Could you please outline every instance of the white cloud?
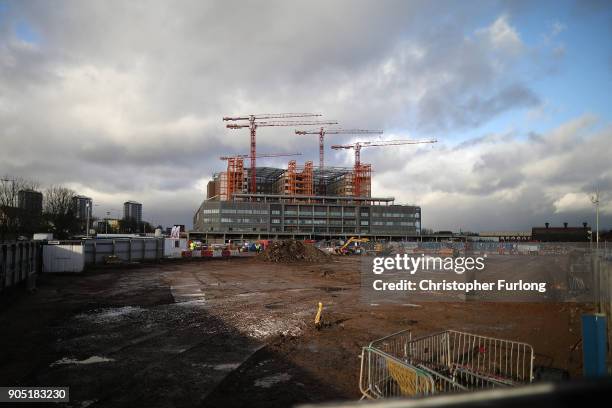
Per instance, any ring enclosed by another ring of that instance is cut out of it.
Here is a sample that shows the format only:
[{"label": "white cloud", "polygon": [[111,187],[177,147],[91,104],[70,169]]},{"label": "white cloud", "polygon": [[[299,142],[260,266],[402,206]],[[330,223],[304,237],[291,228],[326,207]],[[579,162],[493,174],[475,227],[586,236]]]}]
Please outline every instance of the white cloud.
[{"label": "white cloud", "polygon": [[566,193],[561,197],[554,202],[553,205],[556,213],[560,213],[574,211],[582,211],[590,209],[593,206],[588,195],[584,193]]},{"label": "white cloud", "polygon": [[500,15],[488,28],[479,31],[480,34],[485,34],[488,40],[493,46],[496,49],[515,54],[519,52],[523,49],[523,44],[517,31],[509,22],[509,19],[507,15]]}]

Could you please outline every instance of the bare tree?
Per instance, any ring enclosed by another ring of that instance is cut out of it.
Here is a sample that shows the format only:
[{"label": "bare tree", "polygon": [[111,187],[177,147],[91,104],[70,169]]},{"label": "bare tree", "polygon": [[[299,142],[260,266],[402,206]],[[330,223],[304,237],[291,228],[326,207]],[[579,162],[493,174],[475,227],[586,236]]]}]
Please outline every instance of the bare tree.
[{"label": "bare tree", "polygon": [[0,238],[3,240],[9,237],[16,237],[20,231],[20,212],[18,208],[18,195],[20,190],[36,190],[39,185],[37,182],[19,177],[16,178],[6,175],[0,179]]},{"label": "bare tree", "polygon": [[78,230],[78,221],[76,217],[75,210],[73,203],[73,199],[76,194],[73,190],[62,186],[51,186],[45,191],[44,208],[44,214],[49,226],[49,230],[53,232],[57,238],[67,238]]}]

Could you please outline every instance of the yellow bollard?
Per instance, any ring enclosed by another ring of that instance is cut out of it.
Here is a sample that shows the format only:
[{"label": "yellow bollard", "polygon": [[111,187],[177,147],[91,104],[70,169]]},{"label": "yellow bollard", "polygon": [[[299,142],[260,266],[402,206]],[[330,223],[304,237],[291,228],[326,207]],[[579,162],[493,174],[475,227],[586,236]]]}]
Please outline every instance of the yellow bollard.
[{"label": "yellow bollard", "polygon": [[318,308],[316,316],[314,322],[316,328],[319,329],[320,329],[321,325],[321,317],[323,305],[322,302],[319,302],[318,304]]}]

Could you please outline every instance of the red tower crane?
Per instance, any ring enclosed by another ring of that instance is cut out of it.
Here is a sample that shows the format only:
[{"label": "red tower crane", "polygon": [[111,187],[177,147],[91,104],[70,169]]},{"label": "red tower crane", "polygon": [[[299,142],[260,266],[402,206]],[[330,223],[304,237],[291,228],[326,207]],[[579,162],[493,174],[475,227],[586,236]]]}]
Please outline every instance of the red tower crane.
[{"label": "red tower crane", "polygon": [[354,180],[354,195],[358,197],[362,195],[361,186],[370,179],[371,169],[370,165],[362,165],[360,161],[360,152],[363,147],[393,146],[404,145],[436,143],[437,139],[432,139],[430,140],[400,140],[378,141],[371,141],[357,142],[345,145],[332,145],[331,148],[335,150],[344,149],[355,149]]},{"label": "red tower crane", "polygon": [[231,123],[227,124],[227,128],[233,129],[250,128],[250,173],[250,189],[252,193],[256,193],[256,129],[260,127],[285,126],[300,126],[323,125],[338,124],[334,121],[279,121],[270,119],[285,119],[290,118],[313,117],[321,116],[320,114],[302,113],[282,113],[278,114],[268,114],[248,115],[232,117],[223,117],[223,121],[230,121],[239,123]]},{"label": "red tower crane", "polygon": [[383,130],[375,130],[353,129],[327,129],[322,127],[318,130],[296,130],[295,133],[299,135],[319,135],[319,169],[322,171],[324,167],[324,139],[326,134],[344,134],[348,135],[369,134],[383,134]]}]

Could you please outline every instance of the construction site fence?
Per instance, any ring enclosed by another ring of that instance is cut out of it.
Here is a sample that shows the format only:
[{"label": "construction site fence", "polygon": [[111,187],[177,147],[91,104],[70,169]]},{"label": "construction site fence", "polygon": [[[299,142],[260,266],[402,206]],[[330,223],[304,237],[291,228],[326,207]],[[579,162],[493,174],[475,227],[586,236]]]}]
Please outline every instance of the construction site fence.
[{"label": "construction site fence", "polygon": [[204,250],[187,250],[181,252],[181,258],[217,258],[240,257],[245,257],[254,256],[258,253],[252,252],[247,252],[241,251],[237,249],[208,249]]},{"label": "construction site fence", "polygon": [[164,238],[128,238],[126,239],[88,239],[81,241],[83,246],[84,261],[85,265],[93,265],[105,263],[109,256],[116,257],[118,261],[127,262],[152,261],[161,259],[164,255]]},{"label": "construction site fence", "polygon": [[28,281],[33,278],[40,266],[41,247],[40,243],[31,241],[20,241],[8,243],[0,243],[0,294],[9,288]]},{"label": "construction site fence", "polygon": [[399,332],[373,342],[362,350],[360,376],[360,389],[364,397],[372,399],[402,397],[412,397],[451,392],[516,386],[533,382],[533,347],[526,343],[483,336],[451,330],[447,330],[429,335],[413,338],[409,331]]},{"label": "construction site fence", "polygon": [[[594,243],[571,243],[567,242],[553,243],[527,242],[523,243],[515,242],[388,242],[383,247],[393,253],[412,253],[416,254],[427,253],[468,253],[478,255],[563,255],[572,252],[586,252],[596,254],[603,258],[608,258],[612,257],[612,247],[605,246],[601,245],[599,249],[596,248]],[[373,249],[377,243],[369,243],[362,246],[367,249],[370,245]]]}]

